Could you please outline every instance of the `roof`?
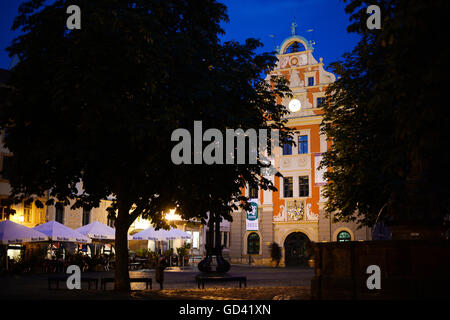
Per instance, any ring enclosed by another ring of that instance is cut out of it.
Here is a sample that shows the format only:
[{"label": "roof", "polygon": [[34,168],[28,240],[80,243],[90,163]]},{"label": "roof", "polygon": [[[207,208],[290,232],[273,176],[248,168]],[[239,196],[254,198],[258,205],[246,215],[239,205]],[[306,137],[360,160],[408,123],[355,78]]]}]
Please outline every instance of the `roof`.
[{"label": "roof", "polygon": [[0,83],[4,83],[9,79],[10,73],[8,70],[0,68]]}]

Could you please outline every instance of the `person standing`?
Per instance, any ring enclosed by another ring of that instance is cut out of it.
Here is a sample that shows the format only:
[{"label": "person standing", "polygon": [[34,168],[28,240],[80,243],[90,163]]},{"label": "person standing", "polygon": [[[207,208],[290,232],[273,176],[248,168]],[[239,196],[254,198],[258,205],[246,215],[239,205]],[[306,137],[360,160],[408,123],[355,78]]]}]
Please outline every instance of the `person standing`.
[{"label": "person standing", "polygon": [[167,263],[165,257],[161,256],[160,256],[157,261],[156,267],[155,270],[155,280],[160,284],[160,288],[161,290],[163,289],[164,275],[164,270],[167,266]]}]

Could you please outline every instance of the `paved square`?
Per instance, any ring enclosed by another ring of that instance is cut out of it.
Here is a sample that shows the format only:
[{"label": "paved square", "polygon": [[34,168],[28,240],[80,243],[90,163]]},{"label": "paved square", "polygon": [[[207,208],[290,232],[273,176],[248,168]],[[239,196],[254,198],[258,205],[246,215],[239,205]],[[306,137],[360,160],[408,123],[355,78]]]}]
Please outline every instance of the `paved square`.
[{"label": "paved square", "polygon": [[[177,270],[169,270],[165,272],[164,290],[160,291],[159,286],[155,281],[154,270],[139,270],[130,272],[130,277],[151,277],[153,281],[153,290],[145,290],[145,283],[131,283],[132,293],[115,293],[110,285],[108,291],[94,290],[87,290],[87,284],[82,284],[82,290],[70,290],[66,289],[48,290],[48,274],[36,274],[4,275],[0,276],[0,300],[9,299],[186,299],[309,299],[309,289],[311,280],[314,274],[314,270],[310,268],[283,268],[253,267],[238,265],[233,265],[229,273],[233,275],[247,276],[247,288],[240,289],[238,283],[208,283],[204,289],[198,289],[194,277],[199,273],[192,269],[183,271]],[[109,272],[94,272],[82,273],[86,276],[102,278],[114,276],[113,270]],[[65,288],[65,284],[61,284],[59,288]]]}]

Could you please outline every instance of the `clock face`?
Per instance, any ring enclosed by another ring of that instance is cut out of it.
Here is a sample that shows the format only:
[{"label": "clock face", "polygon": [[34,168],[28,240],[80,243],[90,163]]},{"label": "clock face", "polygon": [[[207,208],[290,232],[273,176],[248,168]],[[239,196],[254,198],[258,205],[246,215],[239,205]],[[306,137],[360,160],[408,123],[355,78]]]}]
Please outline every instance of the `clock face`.
[{"label": "clock face", "polygon": [[292,112],[298,112],[301,108],[301,102],[297,99],[293,99],[289,102],[288,109]]}]

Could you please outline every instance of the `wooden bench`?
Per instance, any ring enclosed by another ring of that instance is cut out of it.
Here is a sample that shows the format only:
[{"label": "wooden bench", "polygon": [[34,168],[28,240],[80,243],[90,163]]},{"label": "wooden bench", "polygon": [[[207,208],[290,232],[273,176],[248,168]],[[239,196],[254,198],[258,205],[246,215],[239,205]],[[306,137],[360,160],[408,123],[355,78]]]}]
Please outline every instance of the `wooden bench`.
[{"label": "wooden bench", "polygon": [[[59,276],[49,276],[48,279],[48,289],[51,290],[51,285],[52,283],[56,283],[56,289],[59,289],[59,282],[62,281],[66,282],[69,276],[70,275],[61,275]],[[95,288],[98,289],[98,278],[90,277],[81,277],[80,281],[83,282],[87,282],[88,284],[88,289],[92,288],[91,287],[91,283],[93,283],[95,284]]]},{"label": "wooden bench", "polygon": [[[141,283],[145,283],[146,285],[146,290],[148,290],[149,285],[151,290],[152,288],[152,278],[130,278],[130,283],[135,282]],[[107,278],[102,278],[101,281],[101,288],[104,290],[106,290],[106,284],[112,282],[113,284],[115,280],[113,277],[109,277]]]},{"label": "wooden bench", "polygon": [[200,288],[200,284],[204,290],[204,287],[206,282],[222,282],[239,281],[239,287],[242,288],[242,283],[244,283],[244,286],[247,287],[247,278],[244,276],[215,276],[201,275],[197,275],[195,279],[197,282],[199,290]]}]

